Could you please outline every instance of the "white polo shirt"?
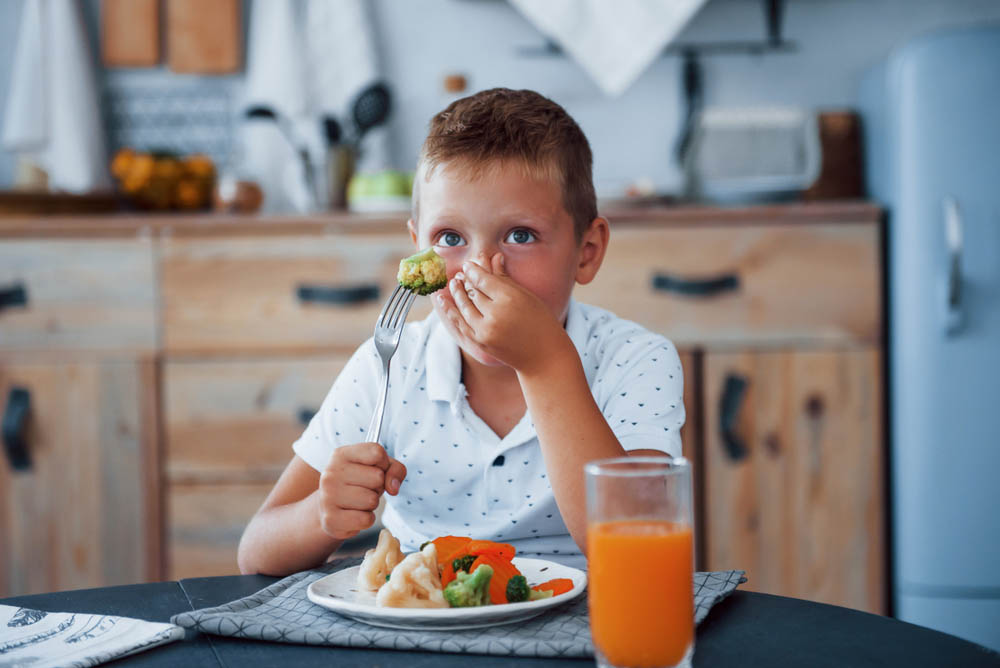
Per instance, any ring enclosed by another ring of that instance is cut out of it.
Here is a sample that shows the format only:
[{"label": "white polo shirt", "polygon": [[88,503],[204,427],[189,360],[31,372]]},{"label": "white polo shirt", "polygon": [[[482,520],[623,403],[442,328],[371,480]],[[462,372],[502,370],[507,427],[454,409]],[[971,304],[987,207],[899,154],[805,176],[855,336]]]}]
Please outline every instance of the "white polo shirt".
[{"label": "white polo shirt", "polygon": [[[408,473],[397,496],[387,496],[382,522],[400,541],[405,552],[416,550],[422,542],[443,535],[464,535],[512,543],[522,556],[537,556],[585,569],[585,560],[566,528],[556,505],[530,412],[502,439],[473,412],[466,399],[459,348],[433,312],[424,320],[407,324],[390,368],[390,382],[381,440],[388,453],[406,465]],[[565,327],[580,356],[593,397],[625,450],[656,449],[677,457],[681,452],[680,430],[685,420],[682,368],[675,347],[666,339],[607,311],[571,300]],[[363,442],[380,390],[380,363],[371,338],[358,348],[335,382],[319,410],[293,447],[296,454],[315,469],[324,469],[335,447]]]}]

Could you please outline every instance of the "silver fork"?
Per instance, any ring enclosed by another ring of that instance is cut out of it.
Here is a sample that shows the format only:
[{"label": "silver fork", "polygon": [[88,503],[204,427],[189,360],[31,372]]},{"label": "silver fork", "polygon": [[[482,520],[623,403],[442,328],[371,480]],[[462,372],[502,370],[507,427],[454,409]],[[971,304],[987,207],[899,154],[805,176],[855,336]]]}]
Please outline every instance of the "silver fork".
[{"label": "silver fork", "polygon": [[416,294],[403,286],[398,285],[385,304],[376,322],[374,333],[374,343],[382,363],[383,373],[383,387],[366,436],[366,442],[379,442],[388,388],[390,361],[397,348],[405,321]]}]

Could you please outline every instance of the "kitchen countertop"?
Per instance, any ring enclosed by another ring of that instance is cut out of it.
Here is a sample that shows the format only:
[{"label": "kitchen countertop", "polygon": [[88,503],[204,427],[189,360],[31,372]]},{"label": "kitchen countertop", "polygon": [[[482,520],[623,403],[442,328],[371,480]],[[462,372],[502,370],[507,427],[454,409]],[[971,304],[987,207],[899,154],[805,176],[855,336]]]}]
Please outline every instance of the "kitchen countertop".
[{"label": "kitchen countertop", "polygon": [[[235,234],[310,234],[388,232],[402,230],[409,213],[402,211],[397,213],[361,214],[335,212],[310,215],[236,215],[207,213],[187,214],[175,212],[154,213],[128,212],[101,214],[62,215],[10,214],[0,215],[0,237],[117,237],[141,235],[225,236]],[[619,223],[688,226],[747,224],[870,223],[882,220],[882,208],[869,201],[848,201],[802,202],[732,207],[686,204],[641,206],[619,201],[601,202],[599,210],[614,225]]]}]

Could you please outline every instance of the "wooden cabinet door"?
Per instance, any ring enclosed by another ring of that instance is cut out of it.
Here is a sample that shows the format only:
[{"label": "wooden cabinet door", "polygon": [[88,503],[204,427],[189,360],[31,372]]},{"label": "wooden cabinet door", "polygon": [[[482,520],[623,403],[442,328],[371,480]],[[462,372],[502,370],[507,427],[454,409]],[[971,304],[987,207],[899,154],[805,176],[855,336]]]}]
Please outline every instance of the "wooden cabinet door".
[{"label": "wooden cabinet door", "polygon": [[704,463],[707,569],[746,569],[749,580],[748,589],[841,605],[882,614],[886,613],[885,490],[881,356],[878,350],[705,354],[704,377],[705,448]]},{"label": "wooden cabinet door", "polygon": [[155,374],[152,362],[120,361],[10,361],[0,356],[0,410],[16,411],[9,398],[16,389],[28,406],[16,435],[25,445],[29,461],[26,468],[17,471],[10,456],[0,461],[0,597],[5,596],[140,582],[158,578],[159,527],[154,452],[155,427],[153,390]]},{"label": "wooden cabinet door", "polygon": [[165,474],[167,513],[167,569],[170,579],[237,573],[237,548],[242,532],[293,455],[291,446],[320,405],[348,357],[341,355],[310,356],[299,357],[206,359],[170,359],[164,365],[164,390]]}]

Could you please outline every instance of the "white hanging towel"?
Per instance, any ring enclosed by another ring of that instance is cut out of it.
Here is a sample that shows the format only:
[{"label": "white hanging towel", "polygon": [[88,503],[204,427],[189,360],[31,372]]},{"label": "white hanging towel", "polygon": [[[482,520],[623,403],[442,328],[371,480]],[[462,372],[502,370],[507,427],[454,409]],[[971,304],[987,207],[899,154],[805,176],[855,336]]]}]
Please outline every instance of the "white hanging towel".
[{"label": "white hanging towel", "polygon": [[590,75],[605,94],[614,98],[624,92],[679,33],[696,12],[707,0],[547,0],[510,0],[515,7],[544,34],[552,39]]},{"label": "white hanging towel", "polygon": [[101,119],[97,80],[79,0],[33,0],[24,2],[4,120],[2,142],[4,147],[46,170],[50,189],[80,193],[110,187],[105,139]]},{"label": "white hanging towel", "polygon": [[[268,107],[285,117],[296,129],[304,124],[307,117],[307,96],[304,66],[301,52],[299,3],[294,0],[254,0],[251,8],[247,52],[247,70],[244,94],[244,109],[259,105]],[[303,211],[308,208],[308,197],[298,156],[275,122],[263,120],[241,121],[242,171],[258,181],[264,194],[261,211],[266,213],[287,212],[291,210]]]},{"label": "white hanging towel", "polygon": [[[313,111],[319,120],[325,115],[333,115],[338,121],[347,138],[354,132],[352,108],[357,95],[378,80],[378,65],[369,3],[362,0],[306,0],[305,22],[306,66]],[[389,167],[387,132],[385,126],[372,129],[365,137],[359,171]]]}]

